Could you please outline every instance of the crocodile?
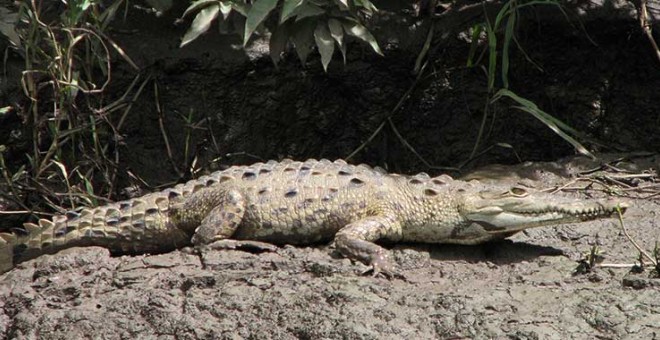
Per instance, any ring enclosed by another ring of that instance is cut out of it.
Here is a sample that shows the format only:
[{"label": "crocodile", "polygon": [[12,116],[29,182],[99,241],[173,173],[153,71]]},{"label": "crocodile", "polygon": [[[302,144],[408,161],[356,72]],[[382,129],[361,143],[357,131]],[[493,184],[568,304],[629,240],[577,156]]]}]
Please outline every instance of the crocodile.
[{"label": "crocodile", "polygon": [[611,200],[580,200],[499,184],[457,180],[447,175],[432,177],[424,173],[411,176],[387,173],[383,170],[365,165],[351,165],[342,160],[333,161],[311,159],[303,162],[287,160],[232,167],[144,196],[93,208],[84,208],[33,223],[25,223],[23,233],[0,233],[0,273],[9,271],[15,264],[46,254],[51,254],[70,247],[91,246],[107,247],[114,255],[162,253],[189,246],[204,247],[220,242],[242,241],[276,245],[308,245],[334,241],[336,249],[344,256],[367,264],[374,274],[394,272],[386,249],[375,243],[379,241],[465,244],[470,245],[505,238],[527,228],[585,221],[615,216],[617,211],[624,212],[628,204]]}]

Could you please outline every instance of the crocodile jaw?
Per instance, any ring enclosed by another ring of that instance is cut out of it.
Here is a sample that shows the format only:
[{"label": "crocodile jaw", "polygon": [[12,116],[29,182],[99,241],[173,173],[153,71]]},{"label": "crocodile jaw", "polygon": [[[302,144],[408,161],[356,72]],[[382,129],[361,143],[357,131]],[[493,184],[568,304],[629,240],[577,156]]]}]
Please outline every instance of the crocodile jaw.
[{"label": "crocodile jaw", "polygon": [[463,216],[470,221],[479,224],[489,233],[494,234],[514,232],[529,228],[553,224],[571,223],[587,221],[602,218],[613,217],[617,212],[617,207],[621,209],[622,214],[627,209],[627,204],[610,201],[592,200],[574,200],[543,195],[532,195],[524,197],[480,198],[467,201],[463,208]]}]

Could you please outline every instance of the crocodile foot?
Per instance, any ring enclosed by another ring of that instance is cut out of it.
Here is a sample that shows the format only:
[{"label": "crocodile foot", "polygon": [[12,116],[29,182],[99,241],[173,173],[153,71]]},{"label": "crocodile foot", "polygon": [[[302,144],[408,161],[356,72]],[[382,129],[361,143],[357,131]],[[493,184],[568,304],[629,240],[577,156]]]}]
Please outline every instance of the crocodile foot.
[{"label": "crocodile foot", "polygon": [[252,252],[272,252],[276,251],[279,247],[269,243],[257,241],[249,240],[242,240],[225,239],[221,240],[218,240],[211,243],[208,246],[209,249],[218,250],[235,250],[237,249]]},{"label": "crocodile foot", "polygon": [[360,273],[363,275],[371,274],[373,277],[382,276],[388,279],[393,279],[397,278],[406,281],[406,277],[402,274],[397,271],[394,267],[386,254],[379,254],[372,259],[368,269]]}]

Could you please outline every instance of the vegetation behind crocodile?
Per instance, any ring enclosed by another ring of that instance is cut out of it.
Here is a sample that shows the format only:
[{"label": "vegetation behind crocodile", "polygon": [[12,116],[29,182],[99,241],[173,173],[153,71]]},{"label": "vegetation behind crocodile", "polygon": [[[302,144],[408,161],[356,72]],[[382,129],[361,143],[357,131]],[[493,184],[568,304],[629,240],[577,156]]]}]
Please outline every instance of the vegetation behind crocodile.
[{"label": "vegetation behind crocodile", "polygon": [[445,175],[433,178],[423,173],[413,176],[390,174],[364,165],[354,166],[341,161],[311,160],[300,162],[287,160],[280,162],[257,163],[250,166],[235,166],[165,190],[129,200],[56,216],[51,220],[41,219],[37,224],[25,223],[26,235],[0,233],[0,273],[10,270],[14,264],[45,254],[76,246],[104,246],[116,254],[161,253],[192,244],[199,245],[227,239],[261,241],[280,245],[284,244],[305,245],[334,240],[341,254],[373,266],[374,272],[391,270],[387,260],[387,252],[373,242],[380,240],[443,243],[473,244],[506,237],[526,228],[544,225],[585,221],[614,215],[617,206],[614,202],[602,200],[577,200],[540,193],[528,193],[522,188],[455,180]]}]

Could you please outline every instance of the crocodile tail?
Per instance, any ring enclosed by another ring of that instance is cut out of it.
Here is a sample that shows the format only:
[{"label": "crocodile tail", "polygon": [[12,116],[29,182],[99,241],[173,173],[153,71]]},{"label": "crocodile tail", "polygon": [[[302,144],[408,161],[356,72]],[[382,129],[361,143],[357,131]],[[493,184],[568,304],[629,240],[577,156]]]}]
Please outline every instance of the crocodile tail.
[{"label": "crocodile tail", "polygon": [[24,230],[19,233],[0,233],[0,274],[4,273],[12,269],[16,263],[34,257],[42,252],[41,247],[46,243],[43,239],[48,239],[51,234],[44,231],[53,229],[54,223],[48,220],[42,219],[37,224],[31,223],[23,223]]},{"label": "crocodile tail", "polygon": [[0,274],[8,271],[12,269],[14,265],[13,262],[13,247],[17,242],[17,238],[14,234],[4,233],[0,233]]}]

